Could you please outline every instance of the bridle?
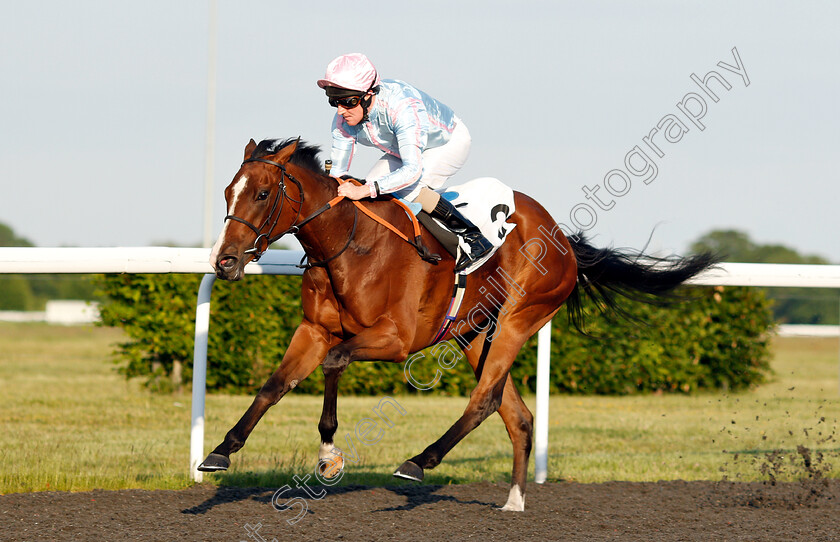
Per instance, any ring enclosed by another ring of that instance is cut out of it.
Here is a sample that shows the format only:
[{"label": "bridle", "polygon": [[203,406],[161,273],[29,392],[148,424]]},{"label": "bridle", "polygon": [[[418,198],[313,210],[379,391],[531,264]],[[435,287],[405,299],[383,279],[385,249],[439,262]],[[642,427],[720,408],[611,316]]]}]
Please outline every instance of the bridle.
[{"label": "bridle", "polygon": [[[259,227],[246,220],[233,215],[227,215],[224,221],[231,220],[244,224],[254,232],[256,236],[253,247],[243,252],[247,254],[254,254],[253,261],[258,261],[272,243],[293,229],[299,217],[304,199],[304,193],[301,183],[288,172],[283,164],[269,160],[258,158],[248,158],[241,165],[253,162],[261,162],[278,167],[281,171],[277,192],[268,215]],[[293,227],[273,237],[268,237],[277,224],[287,201],[291,204],[298,203],[297,215],[292,223]],[[289,195],[286,189],[285,177],[298,187],[300,200],[296,200]],[[259,247],[264,240],[265,248]],[[269,226],[267,230],[264,229]]]},{"label": "bridle", "polygon": [[[252,248],[245,250],[243,254],[252,254],[255,262],[268,250],[269,246],[287,234],[297,234],[303,226],[330,208],[343,197],[337,198],[329,202],[317,210],[313,214],[298,222],[304,200],[304,193],[302,185],[295,177],[288,172],[284,164],[270,160],[259,158],[250,158],[243,161],[242,166],[248,163],[257,162],[263,163],[277,167],[281,171],[277,192],[268,215],[259,227],[246,220],[234,215],[227,215],[224,221],[231,220],[244,224],[257,235]],[[290,227],[278,234],[270,236],[279,221],[287,201],[298,206],[296,215]],[[353,226],[347,241],[343,248],[332,256],[319,262],[302,263],[307,257],[306,255],[298,267],[306,268],[323,265],[337,257],[348,248],[355,234],[358,218],[358,210],[354,206],[355,212]],[[286,179],[295,184],[299,192],[299,200],[290,196],[286,188]],[[261,242],[265,242],[265,247],[261,248]]]}]

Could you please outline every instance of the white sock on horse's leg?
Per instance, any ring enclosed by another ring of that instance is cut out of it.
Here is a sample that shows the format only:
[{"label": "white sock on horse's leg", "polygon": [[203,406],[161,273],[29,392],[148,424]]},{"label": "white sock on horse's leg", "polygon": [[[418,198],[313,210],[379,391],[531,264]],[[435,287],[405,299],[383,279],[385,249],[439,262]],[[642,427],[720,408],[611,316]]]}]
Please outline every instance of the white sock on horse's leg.
[{"label": "white sock on horse's leg", "polygon": [[319,451],[319,469],[322,476],[328,479],[334,478],[341,473],[344,467],[344,460],[340,451],[336,448],[332,442],[328,443],[322,442]]},{"label": "white sock on horse's leg", "polygon": [[515,484],[511,487],[507,503],[499,510],[506,511],[524,511],[524,496],[518,484]]}]

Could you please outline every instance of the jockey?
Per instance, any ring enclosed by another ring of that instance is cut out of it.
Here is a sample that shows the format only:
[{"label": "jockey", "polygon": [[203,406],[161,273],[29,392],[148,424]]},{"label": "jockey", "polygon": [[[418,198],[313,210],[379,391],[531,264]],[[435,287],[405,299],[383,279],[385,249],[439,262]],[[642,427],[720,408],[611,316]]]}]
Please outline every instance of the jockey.
[{"label": "jockey", "polygon": [[331,155],[333,176],[348,174],[356,143],[380,149],[384,154],[374,165],[368,174],[366,184],[358,186],[348,182],[339,186],[338,194],[353,200],[389,194],[407,201],[419,203],[426,212],[463,239],[470,249],[468,254],[464,250],[456,263],[455,272],[461,271],[490,252],[493,246],[473,223],[467,219],[449,202],[432,189],[439,188],[465,164],[471,145],[470,134],[464,124],[449,107],[403,81],[380,79],[375,68],[364,54],[356,53],[339,56],[328,65],[324,78],[317,81],[318,86],[325,90],[330,105],[337,108],[332,127],[333,141]]}]

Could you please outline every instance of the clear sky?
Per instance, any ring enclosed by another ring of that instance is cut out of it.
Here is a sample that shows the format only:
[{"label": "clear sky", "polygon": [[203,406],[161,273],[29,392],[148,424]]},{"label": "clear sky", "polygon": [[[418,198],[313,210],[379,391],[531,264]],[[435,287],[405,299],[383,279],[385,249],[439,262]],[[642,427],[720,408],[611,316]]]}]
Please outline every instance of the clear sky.
[{"label": "clear sky", "polygon": [[[454,108],[473,134],[470,162],[449,184],[492,175],[543,203],[560,223],[588,226],[596,244],[642,248],[652,233],[651,250],[681,253],[702,234],[721,227],[743,230],[759,243],[781,243],[840,263],[840,185],[835,160],[840,144],[840,39],[836,36],[840,12],[837,2],[564,2],[552,1],[300,2],[219,0],[214,210],[214,234],[222,230],[224,188],[238,168],[247,140],[299,136],[328,150],[332,109],[315,83],[332,57],[347,52],[366,52],[384,77],[407,80]],[[0,17],[0,220],[39,246],[142,246],[152,244],[198,244],[202,240],[209,10],[207,1],[1,1]],[[716,102],[692,81],[692,73],[701,79],[714,69],[731,88],[709,80]],[[369,149],[356,163],[369,165],[378,155]],[[705,112],[695,125],[679,107],[696,114],[703,106]],[[645,172],[644,155],[655,164],[655,170]]]}]

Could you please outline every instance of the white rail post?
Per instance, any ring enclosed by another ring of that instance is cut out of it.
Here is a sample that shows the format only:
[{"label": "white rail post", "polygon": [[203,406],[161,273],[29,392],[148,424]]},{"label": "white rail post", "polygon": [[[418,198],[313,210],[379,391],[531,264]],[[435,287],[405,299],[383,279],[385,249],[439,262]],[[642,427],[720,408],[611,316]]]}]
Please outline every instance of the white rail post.
[{"label": "white rail post", "polygon": [[195,343],[194,347],[191,422],[190,469],[194,481],[199,482],[203,481],[203,473],[196,469],[203,458],[205,399],[208,340],[211,292],[216,278],[214,274],[205,274],[200,285],[197,301],[195,329]]},{"label": "white rail post", "polygon": [[541,484],[545,482],[547,478],[548,448],[549,392],[551,331],[551,320],[549,320],[538,333],[537,383],[536,394],[535,445],[535,482]]}]

